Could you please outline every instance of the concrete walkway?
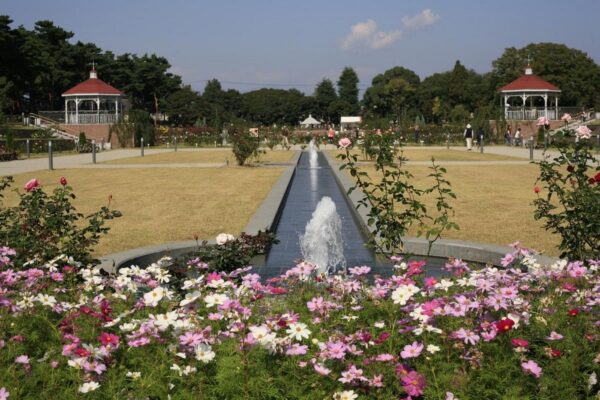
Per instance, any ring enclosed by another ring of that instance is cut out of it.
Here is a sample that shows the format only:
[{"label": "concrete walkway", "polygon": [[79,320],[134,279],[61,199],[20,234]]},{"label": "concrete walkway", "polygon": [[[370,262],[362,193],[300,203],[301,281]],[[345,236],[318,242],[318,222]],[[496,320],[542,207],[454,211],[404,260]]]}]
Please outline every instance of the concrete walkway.
[{"label": "concrete walkway", "polygon": [[[140,156],[140,149],[120,149],[116,150],[99,152],[96,155],[97,164],[92,164],[92,157],[91,153],[72,155],[58,155],[53,158],[53,169],[77,169],[81,168],[88,169],[105,169],[124,168],[128,169],[145,168],[206,168],[225,167],[226,163],[174,163],[152,164],[99,164],[103,162]],[[523,164],[529,162],[529,149],[520,147],[498,145],[500,146],[488,146],[484,148],[484,153],[515,157],[523,160],[500,161],[496,160],[482,161],[445,161],[444,164],[451,165],[474,165]],[[45,170],[49,167],[47,157],[5,162],[0,162],[0,172],[2,176]],[[204,152],[221,151],[227,148],[178,148],[179,152],[191,152],[200,151]],[[405,149],[436,150],[445,150],[446,146],[406,146]],[[173,149],[145,149],[145,155],[173,152]],[[540,160],[544,158],[543,150],[535,149],[534,154],[534,160]],[[320,150],[336,150],[335,144],[320,145]],[[451,146],[450,151],[467,151],[465,147],[459,146]],[[419,165],[429,165],[429,161],[415,161],[410,164]],[[554,150],[550,150],[544,154],[554,157],[559,154]],[[294,145],[291,150],[301,150],[301,145]],[[472,152],[479,152],[478,148],[473,148]]]}]

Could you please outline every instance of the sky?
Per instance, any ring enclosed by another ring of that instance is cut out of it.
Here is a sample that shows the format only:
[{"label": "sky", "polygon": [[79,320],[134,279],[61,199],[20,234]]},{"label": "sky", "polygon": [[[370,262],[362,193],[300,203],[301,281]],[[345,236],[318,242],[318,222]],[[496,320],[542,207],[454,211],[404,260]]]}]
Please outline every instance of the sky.
[{"label": "sky", "polygon": [[584,51],[600,65],[600,0],[594,0],[471,0],[162,0],[77,0],[0,0],[0,14],[10,15],[14,27],[22,25],[31,30],[36,21],[46,19],[75,34],[72,41],[93,42],[101,48],[116,53],[154,53],[167,58],[172,66],[171,72],[181,75],[184,83],[201,92],[208,79],[218,78],[224,88],[234,88],[243,92],[263,87],[296,88],[310,94],[324,77],[336,82],[344,66],[352,67],[359,75],[361,91],[369,86],[373,77],[396,65],[409,68],[423,78],[435,73],[450,70],[457,59],[467,67],[481,73],[490,71],[494,61],[509,47],[520,48],[530,43],[549,42],[560,43]]}]

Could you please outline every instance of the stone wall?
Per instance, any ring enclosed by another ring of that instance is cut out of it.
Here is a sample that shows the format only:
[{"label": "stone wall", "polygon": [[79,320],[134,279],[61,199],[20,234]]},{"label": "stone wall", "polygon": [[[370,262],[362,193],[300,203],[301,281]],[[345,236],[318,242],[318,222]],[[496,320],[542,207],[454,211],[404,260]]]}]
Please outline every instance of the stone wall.
[{"label": "stone wall", "polygon": [[[110,124],[85,124],[77,125],[71,124],[67,125],[62,123],[59,128],[78,137],[80,132],[84,132],[88,140],[95,139],[98,144],[100,144],[103,138],[105,143],[109,143],[109,134]],[[113,149],[121,147],[115,135],[113,135],[111,142],[111,148]]]}]

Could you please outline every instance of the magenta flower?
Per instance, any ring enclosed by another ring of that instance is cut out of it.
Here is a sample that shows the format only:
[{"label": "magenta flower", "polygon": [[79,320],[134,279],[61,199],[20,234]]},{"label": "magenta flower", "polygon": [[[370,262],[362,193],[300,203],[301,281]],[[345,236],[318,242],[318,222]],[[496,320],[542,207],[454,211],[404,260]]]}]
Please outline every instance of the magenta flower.
[{"label": "magenta flower", "polygon": [[529,343],[527,340],[519,338],[513,338],[512,340],[511,338],[511,342],[514,348],[515,347],[521,347],[525,348],[528,347]]},{"label": "magenta flower", "polygon": [[30,361],[29,357],[26,355],[21,355],[17,357],[16,356],[15,363],[19,364],[28,365]]},{"label": "magenta flower", "polygon": [[119,346],[118,345],[120,340],[118,336],[116,335],[105,332],[102,332],[98,338],[98,339],[104,346],[108,346],[109,345],[113,347]]},{"label": "magenta flower", "polygon": [[30,192],[40,186],[40,184],[38,180],[34,178],[34,179],[29,180],[25,185],[24,188],[27,192]]},{"label": "magenta flower", "polygon": [[540,377],[542,373],[542,369],[536,362],[532,360],[528,360],[528,361],[522,363],[521,366],[523,370],[526,374],[530,374],[538,378]]},{"label": "magenta flower", "polygon": [[403,350],[400,354],[402,358],[406,359],[407,358],[414,358],[419,357],[424,347],[424,345],[415,341],[412,344],[404,346]]},{"label": "magenta flower", "polygon": [[6,387],[1,387],[0,390],[0,400],[7,400],[10,394],[5,388]]},{"label": "magenta flower", "polygon": [[411,371],[401,377],[401,382],[405,390],[409,396],[422,396],[425,385],[425,378],[420,374],[415,371]]},{"label": "magenta flower", "polygon": [[552,340],[552,341],[556,340],[560,340],[563,339],[563,335],[560,334],[554,331],[552,331],[548,337],[545,338],[548,340]]},{"label": "magenta flower", "polygon": [[347,347],[344,343],[337,341],[339,342],[331,342],[327,343],[327,350],[330,358],[337,359],[342,359],[344,358],[346,353]]}]

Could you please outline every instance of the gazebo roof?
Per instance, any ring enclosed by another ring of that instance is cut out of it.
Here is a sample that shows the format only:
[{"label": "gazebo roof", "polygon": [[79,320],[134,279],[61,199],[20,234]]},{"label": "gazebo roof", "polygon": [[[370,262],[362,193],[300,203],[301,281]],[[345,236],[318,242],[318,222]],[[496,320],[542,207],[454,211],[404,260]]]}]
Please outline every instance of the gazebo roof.
[{"label": "gazebo roof", "polygon": [[498,90],[502,92],[527,91],[543,91],[560,92],[561,90],[557,87],[546,81],[538,76],[534,75],[530,67],[528,67],[525,74],[512,82],[506,85]]},{"label": "gazebo roof", "polygon": [[63,97],[69,96],[84,95],[106,95],[123,96],[124,93],[108,84],[100,79],[97,78],[97,74],[94,68],[91,70],[89,79],[76,85],[62,94]]},{"label": "gazebo roof", "polygon": [[299,124],[304,125],[320,125],[321,123],[309,114],[309,117],[308,117],[303,121]]}]

